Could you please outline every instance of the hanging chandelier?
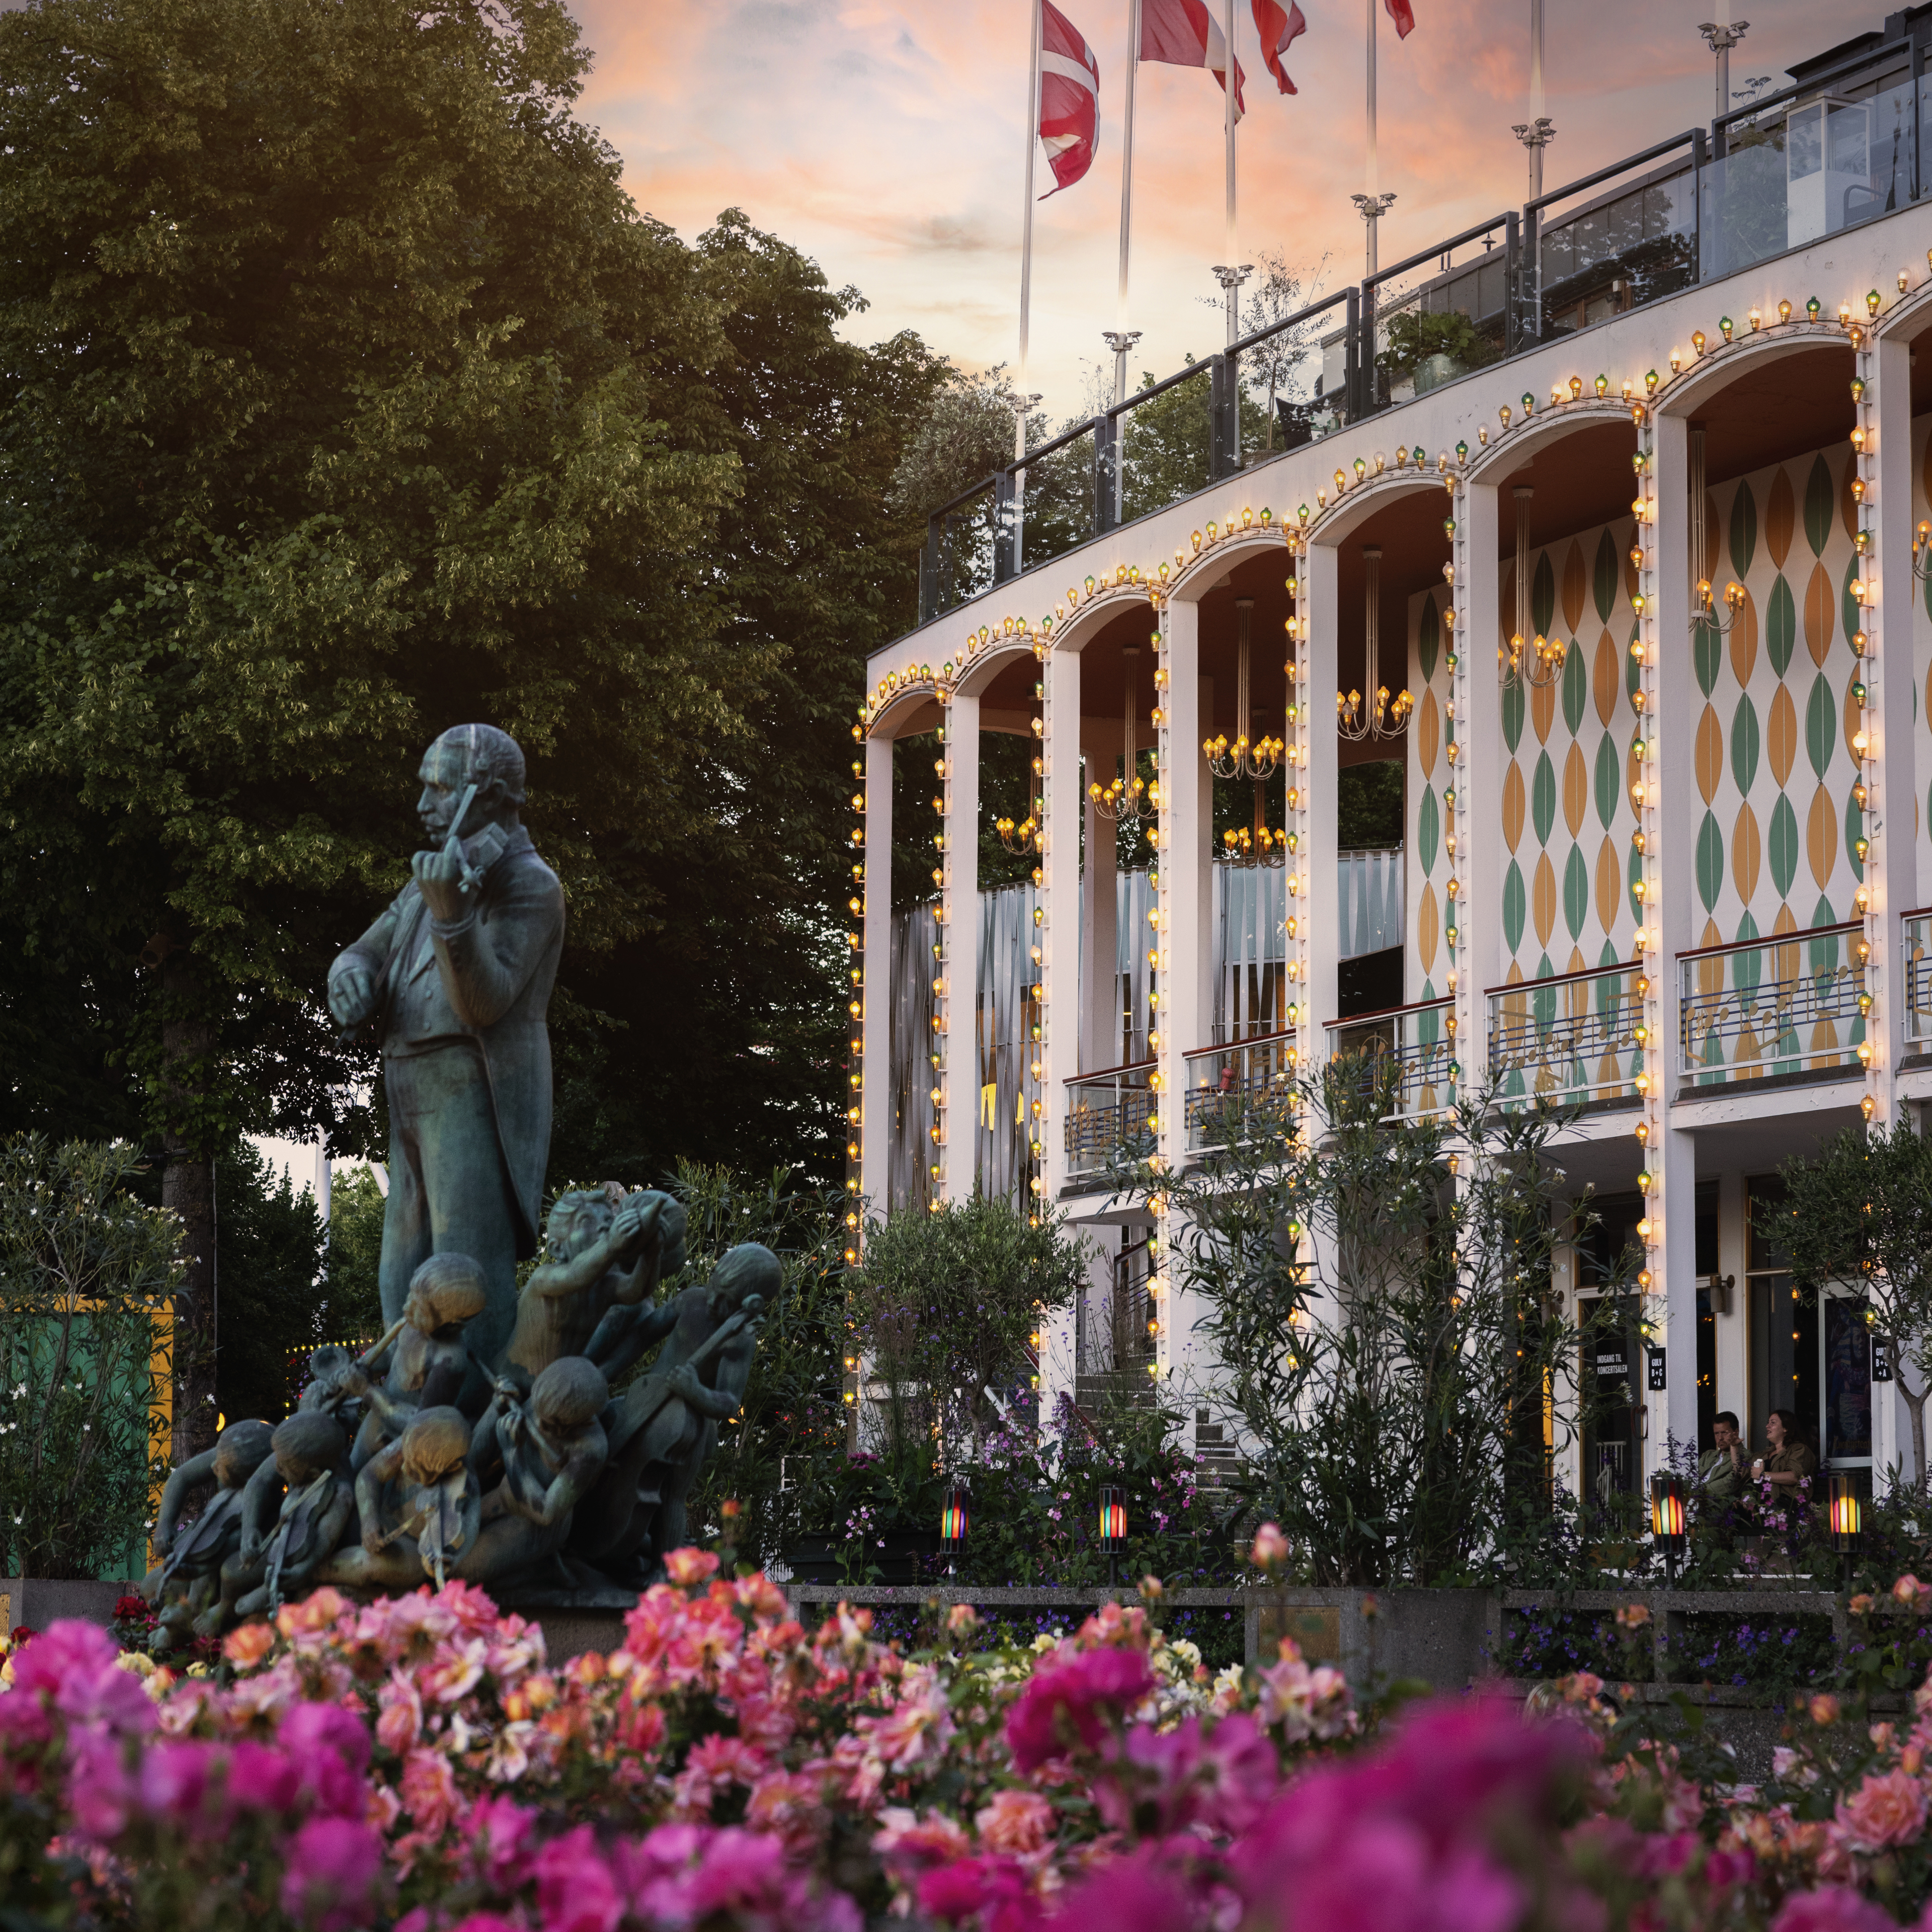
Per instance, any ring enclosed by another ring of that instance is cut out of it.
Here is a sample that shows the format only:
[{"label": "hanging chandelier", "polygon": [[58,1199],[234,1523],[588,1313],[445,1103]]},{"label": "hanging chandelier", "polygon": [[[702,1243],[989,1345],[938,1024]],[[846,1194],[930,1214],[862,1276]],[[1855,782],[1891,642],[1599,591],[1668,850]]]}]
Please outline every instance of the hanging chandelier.
[{"label": "hanging chandelier", "polygon": [[1498,652],[1501,682],[1506,686],[1513,682],[1540,688],[1552,684],[1561,674],[1566,653],[1562,641],[1532,632],[1532,592],[1529,572],[1529,505],[1534,494],[1532,486],[1519,484],[1512,490],[1516,505],[1516,622],[1508,650]]},{"label": "hanging chandelier", "polygon": [[[1706,431],[1701,425],[1692,424],[1688,430],[1688,463],[1690,516],[1690,545],[1693,567],[1701,573],[1707,556],[1708,526],[1706,491]],[[1718,614],[1712,582],[1700,575],[1693,592],[1691,622],[1709,626],[1719,637],[1726,635],[1736,624],[1748,595],[1742,584],[1734,580],[1727,584],[1724,592],[1724,614]]]},{"label": "hanging chandelier", "polygon": [[1406,688],[1391,700],[1390,691],[1380,675],[1379,618],[1380,614],[1379,570],[1382,553],[1379,545],[1364,546],[1366,578],[1364,668],[1373,694],[1366,709],[1360,691],[1336,692],[1337,734],[1348,742],[1393,738],[1401,734],[1414,707],[1413,697]]},{"label": "hanging chandelier", "polygon": [[1098,814],[1122,827],[1132,827],[1154,815],[1155,803],[1137,772],[1137,672],[1139,646],[1130,643],[1123,646],[1124,680],[1124,749],[1121,774],[1104,787],[1096,782],[1089,784],[1089,796]]},{"label": "hanging chandelier", "polygon": [[1222,832],[1223,862],[1242,866],[1285,864],[1292,836],[1286,830],[1275,831],[1262,824],[1254,827],[1228,828]]},{"label": "hanging chandelier", "polygon": [[1038,843],[1039,828],[1035,819],[1030,815],[1017,825],[1011,818],[996,818],[994,828],[1005,850],[1016,856],[1028,856],[1035,851]]},{"label": "hanging chandelier", "polygon": [[1258,783],[1266,781],[1279,767],[1285,752],[1284,740],[1265,736],[1251,740],[1250,616],[1254,600],[1244,597],[1235,601],[1238,618],[1238,646],[1236,715],[1238,734],[1232,744],[1222,734],[1204,741],[1203,749],[1213,776],[1225,779],[1248,778]]}]

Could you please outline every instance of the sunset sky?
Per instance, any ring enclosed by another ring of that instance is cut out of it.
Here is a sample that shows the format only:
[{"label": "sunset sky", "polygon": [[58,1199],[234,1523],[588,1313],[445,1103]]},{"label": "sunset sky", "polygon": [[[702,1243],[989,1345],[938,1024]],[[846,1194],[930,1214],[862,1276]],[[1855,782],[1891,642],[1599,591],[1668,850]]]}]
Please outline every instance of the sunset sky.
[{"label": "sunset sky", "polygon": [[[688,238],[730,205],[814,256],[833,283],[856,284],[872,304],[848,332],[868,341],[909,327],[964,367],[1012,362],[1016,346],[1028,0],[724,0],[676,8],[658,0],[577,0],[586,41],[598,56],[582,108],[622,154],[635,201]],[[1526,197],[1526,159],[1509,127],[1528,118],[1528,0],[1413,0],[1417,28],[1404,43],[1380,19],[1380,185],[1399,197],[1382,225],[1382,260],[1395,261]],[[1301,0],[1309,26],[1288,61],[1299,95],[1281,97],[1262,68],[1250,6],[1240,0],[1236,31],[1249,110],[1238,132],[1242,261],[1270,250],[1324,277],[1324,293],[1361,274],[1364,227],[1347,197],[1364,185],[1364,0]],[[1714,66],[1696,26],[1718,13],[1715,0],[1546,0],[1546,110],[1557,127],[1545,177],[1552,188],[1711,116]],[[1211,265],[1224,259],[1221,92],[1205,71],[1144,66],[1137,91],[1132,326],[1144,332],[1133,366],[1166,373],[1221,338]],[[1054,422],[1084,410],[1104,329],[1114,327],[1126,0],[1060,0],[1100,63],[1102,119],[1097,159],[1085,179],[1036,208],[1030,382]],[[1792,0],[1739,0],[1751,28],[1732,62],[1732,88],[1838,41],[1882,24],[1877,0],[1822,8]]]}]

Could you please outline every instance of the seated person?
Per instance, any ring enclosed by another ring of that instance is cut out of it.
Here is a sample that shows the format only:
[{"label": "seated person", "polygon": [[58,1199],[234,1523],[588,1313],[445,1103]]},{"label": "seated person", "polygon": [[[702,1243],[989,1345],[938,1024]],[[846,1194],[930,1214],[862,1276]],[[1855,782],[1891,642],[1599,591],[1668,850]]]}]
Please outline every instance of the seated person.
[{"label": "seated person", "polygon": [[342,1396],[361,1398],[368,1406],[349,1458],[352,1471],[359,1471],[386,1442],[398,1436],[418,1411],[459,1405],[472,1366],[462,1331],[488,1304],[485,1285],[479,1265],[466,1255],[446,1252],[433,1255],[418,1268],[411,1280],[401,1322],[391,1333],[395,1338],[388,1374],[380,1385],[373,1384],[362,1361],[334,1368],[329,1378]]},{"label": "seated person", "polygon": [[[235,1613],[244,1618],[274,1612],[285,1598],[305,1592],[315,1573],[340,1544],[355,1509],[355,1492],[347,1463],[348,1442],[340,1423],[329,1415],[298,1412],[277,1426],[273,1436],[274,1465],[286,1490],[275,1526],[256,1557],[256,1586],[234,1604]],[[250,1554],[245,1534],[242,1556]]]},{"label": "seated person", "polygon": [[[536,1377],[526,1401],[518,1396],[514,1382],[500,1380],[496,1400],[477,1427],[470,1461],[478,1487],[500,1467],[501,1479],[483,1496],[481,1532],[473,1551],[458,1565],[460,1576],[483,1586],[550,1564],[569,1534],[575,1507],[602,1476],[608,1447],[600,1418],[610,1400],[608,1383],[596,1366],[583,1357],[566,1357],[550,1364]],[[568,1574],[560,1570],[556,1580],[568,1582]]]},{"label": "seated person", "polygon": [[[152,1542],[162,1561],[148,1571],[140,1593],[160,1612],[149,1648],[160,1655],[188,1640],[194,1619],[214,1603],[219,1592],[222,1567],[240,1548],[243,1532],[243,1497],[249,1481],[271,1453],[272,1431],[264,1420],[237,1422],[224,1430],[214,1447],[174,1468],[166,1480]],[[176,1526],[190,1491],[212,1480],[215,1491],[196,1520],[178,1533]]]},{"label": "seated person", "polygon": [[650,1302],[663,1274],[680,1272],[684,1264],[685,1210],[672,1197],[653,1190],[614,1203],[616,1187],[574,1192],[560,1196],[548,1220],[546,1257],[519,1293],[515,1328],[505,1358],[534,1378],[558,1360],[583,1355],[608,1310],[616,1306],[634,1308]]},{"label": "seated person", "polygon": [[1712,1517],[1720,1518],[1742,1499],[1750,1457],[1741,1438],[1737,1418],[1733,1412],[1720,1411],[1713,1420],[1713,1448],[1700,1460],[1698,1484]]},{"label": "seated person", "polygon": [[1787,1508],[1808,1507],[1810,1499],[1810,1489],[1798,1486],[1815,1476],[1818,1468],[1818,1458],[1805,1438],[1802,1424],[1794,1412],[1781,1408],[1770,1412],[1765,1430],[1769,1450],[1750,1465],[1750,1480],[1754,1484],[1769,1482],[1777,1502]]},{"label": "seated person", "polygon": [[[440,1588],[458,1558],[474,1545],[480,1517],[480,1496],[466,1460],[471,1434],[469,1420],[453,1406],[418,1410],[397,1439],[379,1450],[356,1477],[355,1498],[362,1524],[361,1544],[339,1550],[321,1566],[314,1580],[352,1588],[403,1593],[431,1580]],[[400,1484],[397,1506],[384,1515],[383,1495],[392,1482]]]}]

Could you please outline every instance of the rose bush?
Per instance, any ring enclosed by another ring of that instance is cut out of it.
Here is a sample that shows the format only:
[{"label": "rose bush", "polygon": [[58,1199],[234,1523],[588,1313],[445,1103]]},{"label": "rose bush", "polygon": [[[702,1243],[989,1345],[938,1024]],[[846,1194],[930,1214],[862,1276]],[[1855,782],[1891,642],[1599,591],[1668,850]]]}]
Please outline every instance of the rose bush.
[{"label": "rose bush", "polygon": [[1832,1700],[1820,1699],[1763,1792],[1697,1780],[1671,1747],[1645,1739],[1580,1676],[1519,1711],[1490,1700],[1442,1700],[1383,1722],[1288,1643],[1267,1668],[1210,1674],[1136,1606],[1106,1607],[1064,1640],[991,1646],[962,1606],[932,1648],[910,1656],[874,1640],[865,1612],[844,1608],[808,1633],[762,1575],[721,1576],[715,1556],[686,1550],[626,1616],[622,1646],[552,1665],[540,1630],[463,1585],[362,1607],[326,1589],[229,1637],[219,1668],[176,1678],[88,1624],[62,1624],[16,1650],[0,1676],[0,1890],[10,1932],[62,1926],[418,1932],[855,1932],[875,1922],[1018,1932],[1587,1932],[1720,1926],[1822,1932],[1909,1919],[1928,1891],[1932,1714],[1858,1732]]}]

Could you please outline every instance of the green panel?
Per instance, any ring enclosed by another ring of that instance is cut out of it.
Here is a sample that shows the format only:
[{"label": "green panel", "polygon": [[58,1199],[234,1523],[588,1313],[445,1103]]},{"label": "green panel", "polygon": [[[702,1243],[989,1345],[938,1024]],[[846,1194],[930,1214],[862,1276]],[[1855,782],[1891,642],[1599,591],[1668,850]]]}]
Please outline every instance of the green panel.
[{"label": "green panel", "polygon": [[[1808,948],[1810,971],[1818,972],[1836,969],[1840,958],[1840,936],[1834,935],[1811,940]],[[1821,896],[1814,908],[1811,924],[1814,928],[1836,924],[1838,917],[1828,897]]]},{"label": "green panel", "polygon": [[[1731,970],[1732,986],[1740,990],[1755,989],[1762,981],[1764,961],[1762,952],[1747,951],[1732,955]],[[1740,920],[1735,938],[1740,942],[1756,940],[1760,936],[1755,922],[1748,909]]]},{"label": "green panel", "polygon": [[1603,828],[1607,832],[1614,822],[1622,793],[1624,764],[1612,734],[1606,733],[1600,741],[1594,762],[1594,782],[1595,806]]},{"label": "green panel", "polygon": [[1425,785],[1418,809],[1417,826],[1418,852],[1425,878],[1432,874],[1437,854],[1441,828],[1440,811],[1434,788]]},{"label": "green panel", "polygon": [[1865,875],[1864,862],[1857,852],[1856,842],[1864,835],[1864,813],[1858,805],[1855,790],[1847,793],[1844,810],[1844,836],[1846,854],[1851,863],[1855,878],[1862,881]]},{"label": "green panel", "polygon": [[1513,955],[1520,944],[1525,926],[1526,900],[1524,882],[1520,866],[1513,860],[1508,869],[1503,889],[1503,916],[1505,938],[1508,950]]},{"label": "green panel", "polygon": [[1822,672],[1815,676],[1805,708],[1805,736],[1808,754],[1816,776],[1822,781],[1830,766],[1838,740],[1839,718],[1836,697],[1826,676]]},{"label": "green panel", "polygon": [[[1606,938],[1599,958],[1599,967],[1609,968],[1621,964],[1621,956],[1614,938]],[[1608,988],[1600,988],[1600,999],[1607,998]]]},{"label": "green panel", "polygon": [[1574,739],[1580,729],[1588,697],[1588,679],[1582,644],[1572,640],[1566,655],[1562,678],[1562,708],[1566,724]]},{"label": "green panel", "polygon": [[1766,628],[1767,652],[1775,674],[1782,679],[1791,661],[1797,637],[1798,625],[1794,598],[1787,580],[1780,572],[1774,580],[1768,598]]},{"label": "green panel", "polygon": [[1835,508],[1835,490],[1829,466],[1821,452],[1816,457],[1806,486],[1804,512],[1805,531],[1814,556],[1820,556],[1829,538]]},{"label": "green panel", "polygon": [[1851,586],[1858,577],[1863,561],[1855,554],[1847,565],[1841,591],[1841,614],[1844,635],[1849,644],[1854,634],[1862,629],[1862,614],[1857,601],[1852,594]]},{"label": "green panel", "polygon": [[1502,693],[1502,726],[1507,747],[1514,754],[1521,738],[1525,717],[1526,700],[1524,688],[1520,680],[1506,685]]},{"label": "green panel", "polygon": [[1441,626],[1435,597],[1432,592],[1425,598],[1420,618],[1418,645],[1418,655],[1422,680],[1425,684],[1432,680],[1440,646]]},{"label": "green panel", "polygon": [[1741,695],[1733,715],[1730,744],[1730,761],[1734,778],[1740,794],[1749,796],[1761,752],[1761,730],[1754,706],[1748,693]]},{"label": "green panel", "polygon": [[1714,814],[1707,809],[1700,828],[1696,847],[1696,880],[1700,898],[1707,914],[1713,910],[1724,884],[1724,852],[1723,837]]},{"label": "green panel", "polygon": [[1593,576],[1594,600],[1600,622],[1607,624],[1616,599],[1620,571],[1620,561],[1617,546],[1608,527],[1601,534],[1595,555]]},{"label": "green panel", "polygon": [[1732,570],[1738,578],[1748,575],[1757,537],[1757,519],[1755,504],[1748,482],[1740,482],[1732,502],[1730,526],[1730,555]]},{"label": "green panel", "polygon": [[1780,791],[1777,796],[1767,832],[1766,852],[1775,888],[1780,898],[1787,898],[1796,874],[1801,851],[1801,842],[1797,819],[1787,795]]},{"label": "green panel", "polygon": [[1533,826],[1540,845],[1546,845],[1553,825],[1557,807],[1557,790],[1553,765],[1546,749],[1539,754],[1533,771],[1531,800]]},{"label": "green panel", "polygon": [[1564,914],[1567,930],[1573,942],[1579,939],[1589,910],[1590,886],[1588,869],[1580,848],[1572,844],[1565,865],[1563,888]]},{"label": "green panel", "polygon": [[1548,637],[1552,628],[1556,600],[1556,588],[1553,570],[1547,549],[1539,554],[1532,580],[1532,618],[1537,633]]},{"label": "green panel", "polygon": [[[1641,668],[1635,656],[1627,650],[1624,659],[1627,694],[1634,698],[1639,689],[1641,680]],[[1634,644],[1639,640],[1640,632],[1640,620],[1634,621],[1628,644]]]},{"label": "green panel", "polygon": [[1634,888],[1642,880],[1643,866],[1642,855],[1632,848],[1628,854],[1627,885],[1629,889],[1629,903],[1633,916],[1640,926],[1644,922],[1644,909],[1641,902],[1636,898]]},{"label": "green panel", "polygon": [[[1556,1000],[1555,988],[1545,984],[1532,997],[1532,1006],[1540,1024],[1546,1028],[1554,1019]],[[1547,982],[1553,975],[1555,969],[1548,954],[1546,951],[1540,956],[1535,970],[1538,980]]]},{"label": "green panel", "polygon": [[1724,646],[1722,637],[1714,626],[1700,620],[1693,624],[1694,668],[1700,690],[1707,699],[1712,695],[1723,660]]}]

